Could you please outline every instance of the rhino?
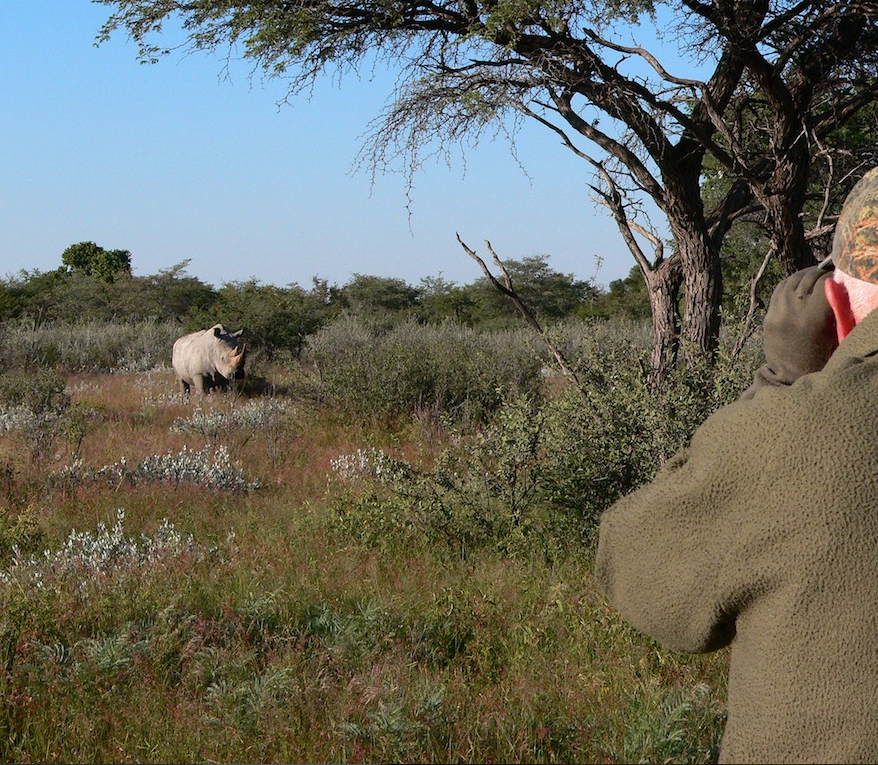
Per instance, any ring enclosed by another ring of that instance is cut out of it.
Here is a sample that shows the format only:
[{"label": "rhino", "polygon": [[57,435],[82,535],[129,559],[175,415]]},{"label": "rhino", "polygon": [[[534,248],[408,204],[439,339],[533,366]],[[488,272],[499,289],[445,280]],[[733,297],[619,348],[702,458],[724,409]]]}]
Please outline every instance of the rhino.
[{"label": "rhino", "polygon": [[219,322],[211,328],[194,332],[181,337],[174,342],[172,356],[172,364],[180,390],[181,396],[186,397],[190,391],[190,386],[194,386],[197,392],[202,394],[209,393],[212,388],[226,386],[230,380],[243,378],[246,344],[239,341],[243,329],[233,333],[227,331]]}]

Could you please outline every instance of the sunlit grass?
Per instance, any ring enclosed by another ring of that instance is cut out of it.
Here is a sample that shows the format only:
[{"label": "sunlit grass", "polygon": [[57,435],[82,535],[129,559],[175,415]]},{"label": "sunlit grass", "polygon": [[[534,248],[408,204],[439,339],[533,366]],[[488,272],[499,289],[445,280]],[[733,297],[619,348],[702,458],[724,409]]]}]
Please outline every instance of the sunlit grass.
[{"label": "sunlit grass", "polygon": [[70,398],[94,411],[76,458],[95,471],[124,459],[130,466],[157,455],[222,446],[258,488],[243,490],[176,480],[124,481],[52,480],[75,461],[61,437],[47,460],[36,464],[11,433],[0,437],[0,503],[12,521],[26,514],[42,533],[30,536],[37,548],[6,554],[0,586],[0,756],[8,762],[713,762],[722,721],[726,656],[685,657],[667,653],[625,625],[594,589],[587,552],[562,558],[511,559],[495,551],[477,548],[463,558],[454,549],[392,542],[375,549],[338,532],[326,495],[334,459],[371,448],[427,461],[446,433],[427,417],[385,427],[355,424],[292,396],[279,396],[276,408],[265,394],[179,400],[169,369],[148,374],[79,374],[67,380]]}]

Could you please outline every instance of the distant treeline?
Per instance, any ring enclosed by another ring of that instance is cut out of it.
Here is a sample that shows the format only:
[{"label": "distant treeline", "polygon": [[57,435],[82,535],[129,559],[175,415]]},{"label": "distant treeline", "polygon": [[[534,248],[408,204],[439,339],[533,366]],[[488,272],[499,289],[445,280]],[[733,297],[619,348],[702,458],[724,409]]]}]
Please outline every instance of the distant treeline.
[{"label": "distant treeline", "polygon": [[[415,287],[400,279],[358,274],[341,287],[315,276],[310,289],[294,284],[283,287],[261,284],[255,280],[227,283],[215,288],[186,273],[189,260],[150,276],[133,276],[128,268],[120,268],[109,275],[78,266],[65,256],[65,265],[51,272],[23,271],[0,281],[0,322],[23,321],[36,325],[61,321],[175,321],[183,332],[209,326],[219,321],[232,328],[246,327],[248,341],[270,357],[278,353],[299,354],[306,338],[341,315],[354,316],[375,326],[390,328],[408,320],[430,325],[450,321],[475,329],[494,330],[520,326],[521,319],[511,301],[483,277],[463,286],[439,277],[428,277]],[[517,292],[545,326],[569,319],[649,318],[649,306],[641,279],[635,272],[605,289],[551,269],[545,256],[506,261],[505,265]]]}]

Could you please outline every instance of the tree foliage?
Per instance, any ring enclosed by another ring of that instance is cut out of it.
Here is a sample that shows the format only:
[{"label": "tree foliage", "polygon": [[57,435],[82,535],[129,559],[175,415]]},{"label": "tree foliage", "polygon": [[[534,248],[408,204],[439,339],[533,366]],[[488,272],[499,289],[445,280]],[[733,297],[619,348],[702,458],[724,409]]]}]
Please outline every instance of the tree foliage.
[{"label": "tree foliage", "polygon": [[362,316],[369,316],[379,321],[389,315],[412,312],[416,307],[419,293],[418,289],[409,285],[402,279],[361,274],[355,273],[352,279],[338,293],[341,302],[355,313]]},{"label": "tree foliage", "polygon": [[187,315],[186,326],[194,331],[220,322],[233,330],[244,329],[247,341],[251,348],[259,348],[270,360],[281,352],[296,357],[300,354],[306,337],[316,331],[336,313],[336,309],[322,300],[319,293],[305,290],[297,285],[282,287],[260,284],[253,279],[246,282],[226,283],[215,292],[215,299],[208,305],[192,311]]},{"label": "tree foliage", "polygon": [[111,283],[121,274],[131,274],[131,253],[126,250],[107,250],[90,241],[83,241],[68,247],[62,255],[62,261],[64,265],[76,272],[80,272],[90,276],[94,276],[104,282]]}]

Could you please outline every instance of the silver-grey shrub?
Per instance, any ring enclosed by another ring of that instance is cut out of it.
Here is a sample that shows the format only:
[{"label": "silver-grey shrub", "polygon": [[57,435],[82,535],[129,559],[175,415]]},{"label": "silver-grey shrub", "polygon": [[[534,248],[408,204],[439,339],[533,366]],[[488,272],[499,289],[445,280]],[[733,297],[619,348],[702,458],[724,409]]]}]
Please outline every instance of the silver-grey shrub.
[{"label": "silver-grey shrub", "polygon": [[171,427],[172,431],[200,435],[209,443],[215,443],[224,436],[228,441],[229,435],[235,432],[240,433],[245,439],[252,435],[262,432],[272,432],[279,428],[292,410],[292,406],[283,400],[272,398],[261,398],[248,401],[245,405],[223,410],[216,408],[205,411],[201,406],[196,406],[188,418],[176,418]]},{"label": "silver-grey shrub", "polygon": [[525,331],[480,332],[458,324],[422,325],[410,320],[385,331],[370,326],[361,320],[345,316],[309,337],[304,360],[313,364],[319,373],[319,392],[323,402],[344,414],[368,417],[395,416],[425,410],[450,416],[459,421],[477,422],[483,420],[500,405],[505,394],[537,391],[541,379],[542,355],[532,333]]},{"label": "silver-grey shrub", "polygon": [[185,447],[177,454],[151,455],[132,467],[124,458],[116,463],[96,469],[84,465],[81,460],[76,460],[70,465],[63,468],[52,477],[55,482],[62,485],[75,485],[98,481],[104,481],[113,485],[127,484],[132,485],[157,482],[198,485],[213,489],[246,491],[258,489],[260,485],[258,481],[249,481],[243,470],[231,461],[227,447],[220,445],[212,453],[209,445],[198,451]]},{"label": "silver-grey shrub", "polygon": [[196,546],[191,535],[180,533],[167,519],[163,520],[158,530],[151,536],[143,534],[138,538],[126,535],[124,531],[124,509],[119,508],[114,526],[108,529],[105,524],[99,523],[96,532],[72,530],[59,549],[45,549],[41,554],[28,554],[13,550],[13,556],[5,570],[0,570],[0,583],[22,587],[44,588],[48,581],[68,580],[80,582],[80,588],[84,590],[88,577],[104,577],[121,570],[134,574],[143,567],[160,563],[170,558],[185,555],[196,556],[205,552]]}]

